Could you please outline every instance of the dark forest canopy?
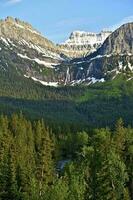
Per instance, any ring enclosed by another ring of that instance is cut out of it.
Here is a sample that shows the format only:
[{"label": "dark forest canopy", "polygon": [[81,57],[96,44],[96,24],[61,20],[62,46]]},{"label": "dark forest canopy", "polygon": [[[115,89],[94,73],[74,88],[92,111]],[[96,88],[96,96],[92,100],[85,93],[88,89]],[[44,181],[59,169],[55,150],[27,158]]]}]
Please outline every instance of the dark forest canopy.
[{"label": "dark forest canopy", "polygon": [[[107,128],[95,129],[89,132],[82,131],[82,132],[64,134],[63,132],[54,133],[51,129],[47,127],[43,120],[36,121],[31,123],[28,119],[27,121],[22,114],[18,115],[14,114],[9,119],[5,116],[0,116],[0,199],[3,200],[54,200],[89,200],[110,200],[108,199],[116,200],[131,200],[133,197],[133,164],[133,128],[129,127],[125,128],[121,119],[116,124],[114,132]],[[58,161],[67,161],[65,167],[57,169]]]}]

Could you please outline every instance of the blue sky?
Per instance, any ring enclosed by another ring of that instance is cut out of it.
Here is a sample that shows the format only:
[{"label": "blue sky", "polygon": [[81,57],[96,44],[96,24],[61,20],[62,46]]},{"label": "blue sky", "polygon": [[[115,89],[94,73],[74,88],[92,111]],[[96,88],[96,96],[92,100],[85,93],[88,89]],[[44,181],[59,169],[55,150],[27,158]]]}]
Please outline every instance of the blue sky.
[{"label": "blue sky", "polygon": [[98,32],[105,28],[115,29],[119,25],[129,21],[133,21],[133,0],[0,0],[0,18],[4,18],[8,16],[11,16],[19,18],[30,23],[44,35],[55,42],[62,42],[67,39],[70,33],[75,30],[82,30],[87,31]]}]

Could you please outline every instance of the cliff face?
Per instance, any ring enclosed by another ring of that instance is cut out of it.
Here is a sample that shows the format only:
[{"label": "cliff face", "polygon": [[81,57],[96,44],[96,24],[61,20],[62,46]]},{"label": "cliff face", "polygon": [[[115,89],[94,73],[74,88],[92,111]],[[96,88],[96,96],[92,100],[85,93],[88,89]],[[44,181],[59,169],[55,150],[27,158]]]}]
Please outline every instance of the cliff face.
[{"label": "cliff face", "polygon": [[116,78],[118,74],[120,74],[127,75],[129,79],[133,79],[133,23],[129,23],[122,26],[115,31],[108,37],[97,51],[96,51],[85,57],[80,59],[76,59],[72,62],[75,67],[76,64],[77,68],[82,67],[86,78],[84,79],[91,78],[89,79],[94,78],[98,80],[108,80]]},{"label": "cliff face", "polygon": [[106,40],[106,41],[101,47],[98,51],[98,54],[102,55],[107,54],[133,54],[133,23],[127,23],[129,24],[125,24],[111,34]]},{"label": "cliff face", "polygon": [[111,33],[110,31],[103,31],[97,34],[97,33],[86,32],[80,31],[75,31],[73,32],[72,32],[68,40],[66,40],[63,44],[59,45],[63,52],[64,53],[74,58],[79,57],[85,56],[95,51],[102,45],[105,40]]},{"label": "cliff face", "polygon": [[68,40],[66,40],[64,44],[67,44],[71,46],[72,45],[89,45],[102,44],[107,37],[112,33],[108,31],[103,31],[97,34],[98,33],[85,32],[79,31],[75,31],[73,32],[72,32]]}]

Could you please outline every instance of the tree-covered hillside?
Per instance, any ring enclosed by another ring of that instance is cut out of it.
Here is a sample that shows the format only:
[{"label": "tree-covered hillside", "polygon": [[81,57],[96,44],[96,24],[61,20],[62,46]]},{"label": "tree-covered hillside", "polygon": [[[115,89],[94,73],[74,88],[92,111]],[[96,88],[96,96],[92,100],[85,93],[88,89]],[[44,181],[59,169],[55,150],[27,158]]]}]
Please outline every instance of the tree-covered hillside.
[{"label": "tree-covered hillside", "polygon": [[[121,75],[114,80],[103,83],[98,83],[84,87],[83,85],[72,87],[65,86],[56,88],[54,87],[46,87],[29,79],[19,76],[14,73],[4,73],[0,75],[0,113],[3,114],[0,118],[0,199],[3,200],[94,200],[113,200],[131,200],[133,197],[132,190],[133,192],[132,184],[133,170],[132,166],[133,158],[133,131],[132,127],[133,123],[133,80],[127,81],[127,77]],[[120,119],[116,126],[115,123],[120,118],[124,119],[125,127]]]},{"label": "tree-covered hillside", "polygon": [[82,130],[82,128],[95,127],[103,127],[108,126],[113,127],[116,121],[121,117],[122,117],[126,125],[130,124],[131,126],[133,123],[132,117],[133,113],[133,83],[132,79],[127,82],[127,76],[121,75],[112,81],[108,81],[104,83],[97,83],[92,85],[86,86],[81,85],[72,87],[73,86],[55,87],[47,87],[33,81],[34,80],[27,79],[21,76],[17,76],[13,73],[9,74],[4,73],[0,75],[0,113],[7,114],[9,115],[15,112],[18,113],[23,112],[29,119],[37,119],[44,118],[47,123],[53,127],[60,126],[67,130],[69,128]]},{"label": "tree-covered hillside", "polygon": [[[21,115],[13,115],[10,119],[5,116],[0,116],[0,197],[1,200],[79,200],[101,200],[113,200],[130,200],[133,196],[133,190],[132,186],[133,180],[133,136],[133,129],[129,127],[125,129],[122,122],[120,119],[114,131],[110,131],[109,129],[98,129],[88,132],[81,132],[65,134],[62,132],[55,134],[46,126],[43,120],[40,120],[33,123],[27,120]],[[60,167],[58,163],[62,163]]]}]

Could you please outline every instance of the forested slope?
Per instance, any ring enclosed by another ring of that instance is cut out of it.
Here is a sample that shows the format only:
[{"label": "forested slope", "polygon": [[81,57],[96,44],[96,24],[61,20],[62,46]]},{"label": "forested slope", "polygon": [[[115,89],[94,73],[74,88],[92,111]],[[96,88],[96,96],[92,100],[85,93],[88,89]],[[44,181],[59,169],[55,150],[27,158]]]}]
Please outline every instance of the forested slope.
[{"label": "forested slope", "polygon": [[[133,180],[133,170],[132,166],[133,158],[133,129],[129,127],[125,129],[121,120],[119,120],[114,131],[110,131],[109,129],[98,129],[87,132],[78,132],[74,134],[63,134],[63,132],[56,134],[49,129],[42,120],[32,123],[21,115],[14,115],[9,119],[5,116],[0,116],[0,199],[3,200],[70,200],[83,200],[88,199],[92,200],[96,199],[107,200],[113,199],[120,200],[131,200],[133,197],[133,190],[132,186]],[[57,168],[59,160],[65,161],[67,160],[65,167]]]}]

